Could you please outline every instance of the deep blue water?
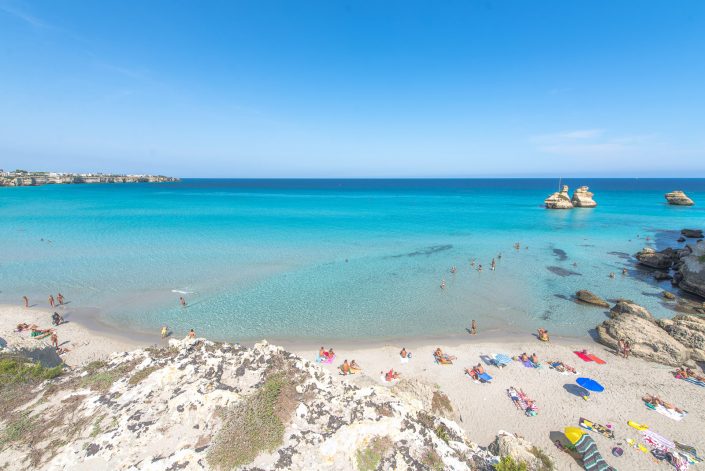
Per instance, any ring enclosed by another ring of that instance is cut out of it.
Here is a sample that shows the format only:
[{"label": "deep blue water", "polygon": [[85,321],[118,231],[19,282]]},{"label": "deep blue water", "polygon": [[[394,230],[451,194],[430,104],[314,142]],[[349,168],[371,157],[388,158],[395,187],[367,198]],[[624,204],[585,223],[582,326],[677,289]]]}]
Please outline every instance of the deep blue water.
[{"label": "deep blue water", "polygon": [[[192,327],[208,337],[233,340],[268,338],[375,338],[459,334],[472,318],[485,328],[534,329],[540,324],[563,334],[583,335],[604,318],[604,312],[565,299],[579,289],[589,289],[606,298],[627,297],[646,304],[656,315],[673,315],[655,294],[668,285],[656,286],[644,271],[635,269],[629,256],[645,245],[661,247],[674,242],[681,227],[705,227],[705,179],[563,179],[569,186],[590,185],[599,207],[556,212],[542,208],[543,199],[558,187],[556,179],[359,180],[187,180],[177,183],[120,185],[65,185],[22,188],[0,188],[0,241],[4,250],[0,265],[0,301],[17,303],[25,293],[44,304],[48,294],[60,291],[72,301],[70,309],[96,307],[103,321],[152,332],[165,322],[181,334]],[[663,193],[681,188],[697,201],[690,208],[666,206]],[[178,307],[179,292],[185,292],[189,308]],[[496,272],[488,270],[492,257],[499,259]],[[484,266],[482,273],[471,267],[471,259]],[[623,266],[631,270],[628,276],[619,275]]]}]

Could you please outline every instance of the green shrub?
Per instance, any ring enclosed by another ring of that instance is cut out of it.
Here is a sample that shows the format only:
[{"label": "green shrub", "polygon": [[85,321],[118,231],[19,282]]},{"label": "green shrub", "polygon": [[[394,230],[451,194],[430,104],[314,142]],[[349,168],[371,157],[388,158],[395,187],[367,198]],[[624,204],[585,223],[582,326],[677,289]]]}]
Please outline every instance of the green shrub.
[{"label": "green shrub", "polygon": [[527,467],[526,463],[522,462],[516,462],[513,458],[509,456],[504,456],[498,464],[494,465],[495,471],[527,471]]},{"label": "green shrub", "polygon": [[391,441],[388,437],[374,437],[366,448],[361,450],[357,450],[356,455],[358,471],[373,471],[377,469],[385,455],[390,450],[393,445]]},{"label": "green shrub", "polygon": [[554,465],[552,461],[548,455],[541,449],[534,446],[530,451],[534,456],[540,460],[541,464],[540,471],[554,471]]},{"label": "green shrub", "polygon": [[440,456],[433,448],[430,447],[426,449],[421,458],[421,463],[431,469],[435,471],[444,471],[444,464]]},{"label": "green shrub", "polygon": [[61,365],[51,368],[47,368],[38,363],[33,362],[23,357],[7,355],[0,357],[0,388],[10,384],[27,383],[34,383],[55,378],[61,375],[63,371],[63,366]]},{"label": "green shrub", "polygon": [[272,452],[282,444],[285,426],[297,404],[295,386],[284,373],[280,372],[271,375],[258,390],[227,411],[223,426],[206,458],[211,466],[221,469],[233,469],[252,462],[260,452]]}]

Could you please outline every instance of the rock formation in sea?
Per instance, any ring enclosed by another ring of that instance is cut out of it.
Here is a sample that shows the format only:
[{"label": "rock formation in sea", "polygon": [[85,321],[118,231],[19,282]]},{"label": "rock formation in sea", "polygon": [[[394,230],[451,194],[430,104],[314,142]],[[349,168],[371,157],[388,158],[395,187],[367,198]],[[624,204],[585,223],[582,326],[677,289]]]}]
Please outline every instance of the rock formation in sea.
[{"label": "rock formation in sea", "polygon": [[668,248],[662,251],[658,252],[652,248],[646,247],[635,255],[640,264],[649,267],[664,270],[671,268],[678,260],[677,251],[671,248]]},{"label": "rock formation in sea", "polygon": [[[199,339],[171,340],[168,348],[152,348],[114,354],[106,361],[97,361],[48,380],[49,374],[28,385],[1,385],[0,450],[0,469],[141,469],[160,470],[195,469],[302,470],[399,469],[490,470],[500,457],[470,441],[454,418],[458,417],[447,396],[435,386],[417,380],[402,381],[392,389],[373,384],[361,388],[335,379],[319,366],[262,341],[251,348]],[[517,453],[531,446],[525,442],[499,447],[497,454],[508,448]],[[501,443],[516,441],[502,437]]]},{"label": "rock formation in sea", "polygon": [[610,311],[611,319],[605,321],[596,327],[599,342],[617,350],[619,339],[625,339],[629,341],[632,355],[656,362],[677,367],[682,365],[705,360],[705,319],[691,315],[678,315],[671,319],[662,319],[656,320],[647,309],[630,301],[620,300]]},{"label": "rock formation in sea", "polygon": [[687,196],[684,192],[680,190],[676,190],[665,194],[665,198],[670,205],[675,205],[690,206],[694,204],[693,200]]},{"label": "rock formation in sea", "polygon": [[703,238],[703,230],[701,229],[682,229],[681,232],[682,236],[686,238],[692,238],[699,239]]},{"label": "rock formation in sea", "polygon": [[608,302],[591,292],[587,290],[578,290],[575,295],[578,300],[584,303],[590,304],[602,307],[608,307],[610,306]]},{"label": "rock formation in sea", "polygon": [[597,206],[597,203],[593,199],[594,194],[589,191],[589,187],[585,186],[581,186],[574,191],[572,199],[572,203],[574,207],[592,208]]},{"label": "rock formation in sea", "polygon": [[573,209],[573,204],[570,197],[568,193],[569,189],[567,185],[563,185],[561,190],[552,194],[544,201],[546,208],[551,209]]}]

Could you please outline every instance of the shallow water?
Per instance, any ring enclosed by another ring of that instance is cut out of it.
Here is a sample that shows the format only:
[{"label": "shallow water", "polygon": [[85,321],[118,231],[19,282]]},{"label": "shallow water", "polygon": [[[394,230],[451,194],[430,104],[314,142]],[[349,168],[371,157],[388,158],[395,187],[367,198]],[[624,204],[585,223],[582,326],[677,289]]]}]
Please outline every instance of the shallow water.
[{"label": "shallow water", "polygon": [[[601,179],[563,180],[572,187],[585,183],[595,192],[598,208],[551,211],[542,208],[542,200],[557,187],[557,180],[187,180],[174,184],[62,185],[31,188],[0,188],[0,241],[4,250],[0,265],[0,302],[18,303],[24,293],[44,306],[48,294],[60,291],[71,301],[70,307],[98,307],[103,322],[154,332],[164,322],[180,334],[194,327],[199,335],[226,340],[344,338],[379,338],[457,334],[477,318],[480,328],[535,329],[539,324],[564,335],[583,335],[606,317],[601,309],[577,304],[569,298],[579,289],[588,289],[605,298],[626,297],[644,304],[658,316],[673,315],[656,294],[661,290],[643,270],[635,269],[631,255],[647,244],[659,248],[674,244],[680,228],[705,226],[705,180]],[[664,192],[681,188],[702,205],[686,208],[665,205]],[[190,304],[185,310],[177,304],[182,293]],[[473,259],[484,267],[481,273],[469,265]],[[497,257],[497,271],[490,271],[491,258]],[[620,275],[623,266],[630,270],[628,277]]]}]

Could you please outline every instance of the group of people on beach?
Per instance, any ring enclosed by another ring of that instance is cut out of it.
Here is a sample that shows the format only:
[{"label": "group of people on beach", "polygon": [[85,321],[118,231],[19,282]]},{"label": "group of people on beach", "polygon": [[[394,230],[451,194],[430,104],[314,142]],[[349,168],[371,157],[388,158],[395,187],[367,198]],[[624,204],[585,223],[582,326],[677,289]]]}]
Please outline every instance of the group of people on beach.
[{"label": "group of people on beach", "polygon": [[[64,296],[60,293],[58,293],[55,299],[51,293],[48,297],[48,303],[51,308],[57,307],[57,301],[59,306],[63,306],[65,302]],[[29,297],[25,295],[22,297],[24,304],[25,309],[30,307],[30,302]]]}]

